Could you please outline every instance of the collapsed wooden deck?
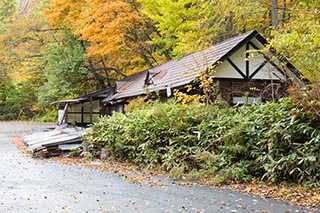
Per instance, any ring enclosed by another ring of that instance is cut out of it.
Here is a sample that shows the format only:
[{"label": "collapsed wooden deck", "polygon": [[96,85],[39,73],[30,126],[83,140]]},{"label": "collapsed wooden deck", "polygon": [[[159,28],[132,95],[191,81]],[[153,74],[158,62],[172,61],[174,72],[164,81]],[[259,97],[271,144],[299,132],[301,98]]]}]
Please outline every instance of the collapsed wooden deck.
[{"label": "collapsed wooden deck", "polygon": [[83,141],[83,137],[86,132],[86,128],[81,127],[59,126],[54,129],[49,131],[37,132],[24,136],[23,140],[27,146],[27,149],[34,154],[38,152],[41,152],[43,156],[49,156],[60,155],[67,151],[80,147]]}]

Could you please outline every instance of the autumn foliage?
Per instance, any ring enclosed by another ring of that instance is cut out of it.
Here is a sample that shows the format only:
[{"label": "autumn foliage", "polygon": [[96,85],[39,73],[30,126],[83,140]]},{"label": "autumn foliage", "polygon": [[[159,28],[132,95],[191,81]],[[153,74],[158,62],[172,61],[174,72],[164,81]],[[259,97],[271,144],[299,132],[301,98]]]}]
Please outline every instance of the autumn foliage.
[{"label": "autumn foliage", "polygon": [[257,1],[233,0],[229,1],[193,0],[89,0],[31,0],[25,5],[22,0],[18,5],[16,0],[7,0],[0,3],[0,65],[3,76],[8,76],[13,83],[13,87],[17,87],[17,96],[25,96],[19,89],[28,85],[29,92],[22,108],[29,108],[20,111],[30,111],[26,117],[40,115],[50,109],[49,103],[58,99],[70,98],[78,96],[94,90],[113,86],[116,80],[150,67],[156,66],[173,58],[181,56],[209,46],[233,36],[255,29],[265,36],[276,49],[285,56],[313,83],[319,78],[318,47],[319,40],[318,23],[319,12],[317,2],[312,0],[304,1],[278,1],[278,5],[273,5],[274,1],[267,0]]},{"label": "autumn foliage", "polygon": [[57,27],[61,26],[69,29],[81,39],[88,42],[87,52],[88,56],[97,57],[114,54],[126,48],[125,43],[125,39],[126,31],[134,25],[140,25],[144,20],[132,9],[130,4],[122,0],[111,1],[89,0],[87,1],[55,1],[45,10],[46,20],[52,25]]}]

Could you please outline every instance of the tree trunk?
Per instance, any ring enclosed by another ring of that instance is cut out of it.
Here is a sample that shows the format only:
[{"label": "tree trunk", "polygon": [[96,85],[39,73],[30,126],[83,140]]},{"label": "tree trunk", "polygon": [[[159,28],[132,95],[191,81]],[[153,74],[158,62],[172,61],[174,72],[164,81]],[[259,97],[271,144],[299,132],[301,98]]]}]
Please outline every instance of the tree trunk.
[{"label": "tree trunk", "polygon": [[30,4],[30,0],[20,0],[19,5],[19,14],[27,14],[29,5]]},{"label": "tree trunk", "polygon": [[279,24],[278,9],[278,0],[271,0],[271,24],[274,30],[278,30]]}]

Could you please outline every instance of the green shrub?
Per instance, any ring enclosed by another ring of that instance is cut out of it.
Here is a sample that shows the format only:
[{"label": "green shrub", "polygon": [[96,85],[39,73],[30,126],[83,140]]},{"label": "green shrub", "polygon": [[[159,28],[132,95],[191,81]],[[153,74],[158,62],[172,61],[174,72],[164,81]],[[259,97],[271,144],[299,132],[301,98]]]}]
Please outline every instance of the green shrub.
[{"label": "green shrub", "polygon": [[151,167],[159,165],[176,177],[186,175],[192,178],[203,176],[212,177],[212,181],[217,184],[226,183],[233,181],[246,182],[256,178],[269,181],[285,181],[319,183],[320,179],[320,137],[319,126],[304,110],[289,99],[284,99],[277,103],[268,103],[230,108],[215,104],[197,107],[187,106],[171,102],[150,104],[146,107],[138,108],[126,114],[116,114],[111,117],[102,118],[90,128],[86,136],[87,140],[91,143],[90,148],[92,155],[97,155],[102,147],[112,152],[116,159],[129,161],[136,164]]}]

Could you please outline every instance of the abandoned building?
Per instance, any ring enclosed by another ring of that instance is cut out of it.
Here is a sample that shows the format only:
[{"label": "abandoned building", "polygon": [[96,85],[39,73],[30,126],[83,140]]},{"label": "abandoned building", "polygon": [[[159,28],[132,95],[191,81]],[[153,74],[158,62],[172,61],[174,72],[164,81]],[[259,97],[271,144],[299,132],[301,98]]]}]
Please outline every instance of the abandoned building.
[{"label": "abandoned building", "polygon": [[101,116],[110,115],[114,112],[124,113],[124,106],[137,97],[146,94],[146,90],[153,92],[158,91],[162,99],[165,100],[173,95],[173,90],[178,90],[183,91],[187,85],[193,84],[198,75],[210,67],[215,67],[214,78],[219,84],[220,92],[223,98],[232,105],[243,101],[243,97],[246,96],[246,100],[251,103],[278,98],[283,95],[288,85],[295,84],[300,85],[304,85],[300,73],[284,58],[275,54],[272,50],[266,50],[267,41],[256,31],[254,30],[232,38],[208,48],[168,62],[163,64],[126,77],[116,83],[114,87],[99,91],[71,100],[63,100],[55,102],[59,107],[59,124],[66,123],[75,123],[79,125],[85,126],[95,121]]}]

